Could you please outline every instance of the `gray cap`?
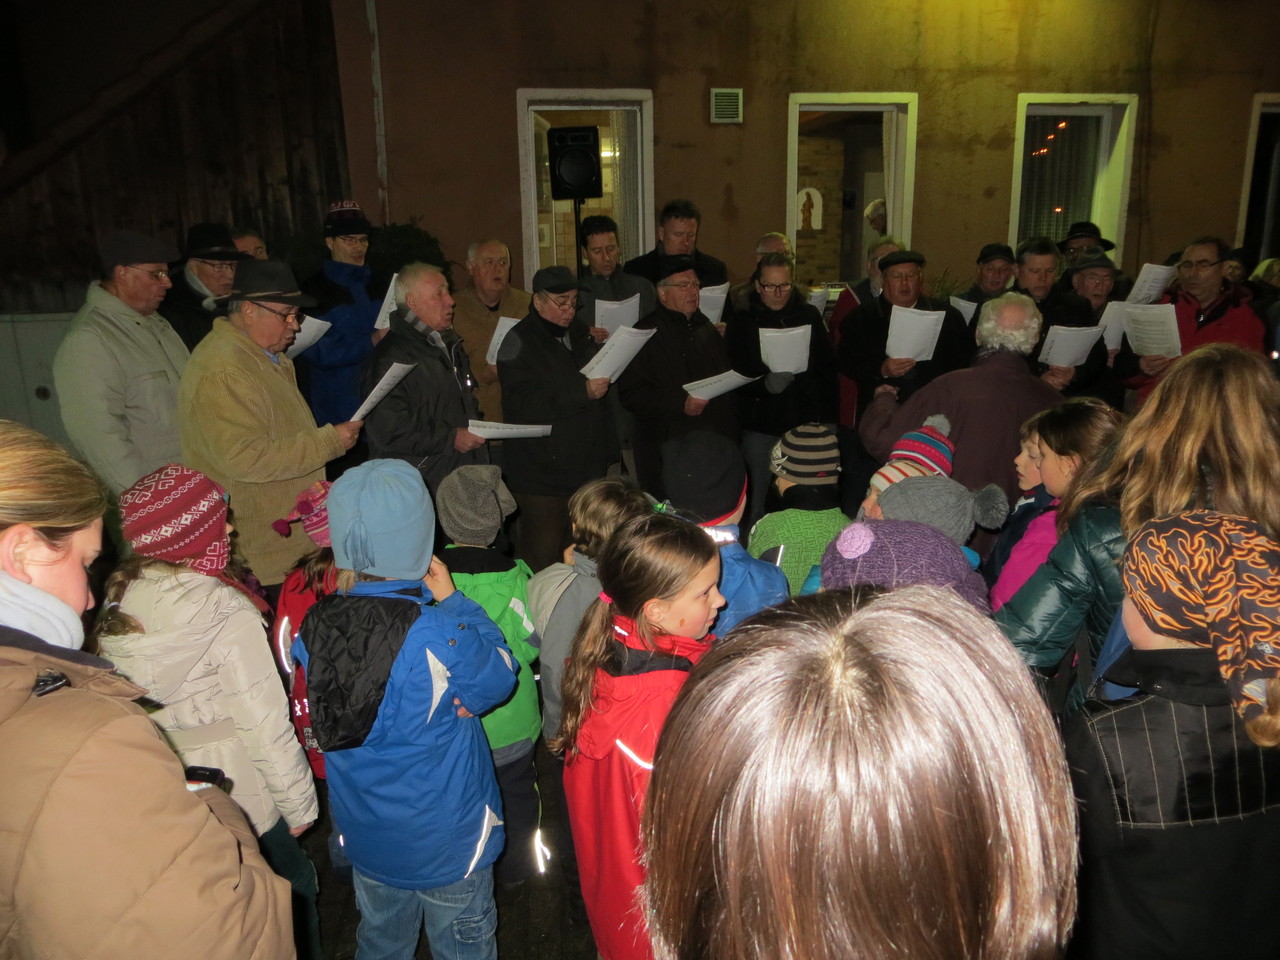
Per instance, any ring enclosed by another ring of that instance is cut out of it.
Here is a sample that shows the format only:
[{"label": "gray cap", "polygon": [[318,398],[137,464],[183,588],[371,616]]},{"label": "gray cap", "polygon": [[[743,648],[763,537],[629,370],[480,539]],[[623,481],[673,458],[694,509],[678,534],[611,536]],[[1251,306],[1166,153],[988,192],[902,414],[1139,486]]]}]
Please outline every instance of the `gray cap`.
[{"label": "gray cap", "polygon": [[180,257],[180,252],[172,245],[135,231],[122,230],[111,233],[99,240],[98,248],[104,271],[111,271],[115,266],[149,263],[166,264],[177,261]]},{"label": "gray cap", "polygon": [[878,504],[885,519],[908,520],[927,524],[941,531],[961,547],[968,541],[976,525],[991,530],[1000,529],[1009,511],[1008,499],[1001,488],[992,483],[973,493],[953,479],[941,476],[909,477],[891,485],[880,494]]},{"label": "gray cap", "polygon": [[441,527],[454,543],[472,546],[488,546],[496,539],[505,518],[511,515],[516,509],[514,498],[502,480],[500,467],[494,465],[465,465],[457,468],[442,480],[437,490],[436,503]]}]

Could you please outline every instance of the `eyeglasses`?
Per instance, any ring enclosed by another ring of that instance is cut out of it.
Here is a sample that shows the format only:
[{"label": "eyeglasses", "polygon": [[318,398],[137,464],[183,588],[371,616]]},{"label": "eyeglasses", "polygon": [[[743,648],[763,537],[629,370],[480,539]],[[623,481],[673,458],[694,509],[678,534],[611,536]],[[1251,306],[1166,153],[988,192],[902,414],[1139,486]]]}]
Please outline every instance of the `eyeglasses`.
[{"label": "eyeglasses", "polygon": [[682,292],[688,291],[691,289],[700,289],[701,285],[698,281],[682,281],[678,283],[667,283],[663,282],[658,285],[660,286],[672,288]]},{"label": "eyeglasses", "polygon": [[1204,272],[1211,268],[1224,262],[1222,259],[1214,261],[1201,260],[1195,261],[1183,261],[1177,264],[1177,270],[1179,273]]},{"label": "eyeglasses", "polygon": [[1108,274],[1100,275],[1095,275],[1081,274],[1080,278],[1083,282],[1091,284],[1096,284],[1100,285],[1114,283],[1114,276]]},{"label": "eyeglasses", "polygon": [[264,310],[279,317],[287,323],[301,324],[301,317],[296,311],[292,312],[280,311],[265,305],[266,304],[251,301],[259,309]]},{"label": "eyeglasses", "polygon": [[369,240],[366,235],[345,235],[334,238],[341,241],[345,244],[353,246],[361,245],[368,246]]},{"label": "eyeglasses", "polygon": [[215,272],[220,273],[233,273],[236,266],[236,262],[204,260],[206,259],[193,258],[197,262],[203,264]]},{"label": "eyeglasses", "polygon": [[760,286],[763,292],[770,294],[778,294],[789,293],[793,288],[793,283],[789,282],[781,283],[765,283],[761,282]]},{"label": "eyeglasses", "polygon": [[136,270],[149,276],[154,280],[158,282],[162,282],[170,279],[170,274],[167,269],[149,270],[133,265],[123,265],[129,269]]},{"label": "eyeglasses", "polygon": [[576,310],[577,302],[577,294],[572,294],[557,298],[544,293],[546,300],[553,304],[561,310]]}]

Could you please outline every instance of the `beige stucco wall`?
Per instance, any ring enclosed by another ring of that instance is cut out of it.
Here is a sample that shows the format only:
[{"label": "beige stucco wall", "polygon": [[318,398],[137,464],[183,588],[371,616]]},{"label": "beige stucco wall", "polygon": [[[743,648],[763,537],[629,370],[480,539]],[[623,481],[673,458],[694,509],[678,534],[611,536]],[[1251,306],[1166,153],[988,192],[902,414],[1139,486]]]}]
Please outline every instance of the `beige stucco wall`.
[{"label": "beige stucco wall", "polygon": [[[808,0],[588,3],[578,0],[424,3],[419,0],[376,0],[386,138],[388,216],[397,221],[418,215],[456,260],[478,236],[496,235],[520,242],[516,93],[518,87],[640,87],[654,90],[656,195],[692,197],[704,210],[700,247],[725,259],[736,276],[748,271],[755,236],[785,226],[787,98],[791,92],[912,91],[919,93],[919,128],[912,244],[928,254],[933,268],[968,272],[978,246],[1007,236],[1018,93],[1137,93],[1141,99],[1124,260],[1130,270],[1199,232],[1235,233],[1254,93],[1280,91],[1274,0],[1083,0],[901,0],[893,4],[855,0]],[[354,196],[372,210],[379,209],[368,21],[365,0],[333,0]],[[744,87],[745,124],[712,126],[706,119],[710,86]]]}]

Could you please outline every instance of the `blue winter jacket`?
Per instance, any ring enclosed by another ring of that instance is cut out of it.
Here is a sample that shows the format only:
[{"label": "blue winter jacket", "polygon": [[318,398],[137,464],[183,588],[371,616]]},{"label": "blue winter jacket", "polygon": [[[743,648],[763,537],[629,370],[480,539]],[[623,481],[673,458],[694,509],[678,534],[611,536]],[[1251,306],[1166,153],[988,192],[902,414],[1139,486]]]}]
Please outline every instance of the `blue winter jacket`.
[{"label": "blue winter jacket", "polygon": [[[292,649],[305,670],[311,665],[306,642],[316,642],[321,630],[359,625],[361,598],[390,597],[420,604],[420,612],[392,663],[376,719],[360,747],[325,751],[327,775],[334,820],[349,858],[362,875],[400,889],[429,889],[451,884],[493,863],[504,848],[502,812],[490,751],[479,715],[505,700],[514,688],[518,666],[499,630],[476,603],[457,591],[437,605],[419,581],[358,582],[347,595],[328,600],[332,623],[311,620],[318,608],[312,608]],[[459,718],[455,697],[476,717]],[[369,658],[374,660],[380,637],[370,637]],[[365,665],[352,663],[353,674]]]},{"label": "blue winter jacket", "polygon": [[[318,294],[320,301],[316,317],[332,324],[320,340],[299,355],[309,372],[307,398],[318,425],[347,422],[361,403],[361,381],[362,365],[373,349],[372,334],[382,301],[369,298],[368,287],[371,273],[368,267],[327,260],[322,263],[322,275],[306,286],[306,292]],[[324,313],[318,313],[330,303],[337,303]]]}]

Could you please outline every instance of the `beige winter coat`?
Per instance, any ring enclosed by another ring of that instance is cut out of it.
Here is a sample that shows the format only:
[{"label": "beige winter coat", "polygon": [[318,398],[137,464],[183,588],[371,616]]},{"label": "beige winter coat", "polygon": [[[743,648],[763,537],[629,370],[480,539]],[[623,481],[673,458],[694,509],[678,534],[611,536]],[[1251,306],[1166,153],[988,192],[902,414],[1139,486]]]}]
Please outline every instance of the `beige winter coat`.
[{"label": "beige winter coat", "polygon": [[221,768],[230,782],[230,793],[260,835],[276,824],[282,815],[291,828],[315,821],[318,810],[313,778],[290,718],[290,709],[259,611],[239,590],[215,578],[165,564],[147,567],[127,589],[120,603],[121,610],[142,623],[145,633],[101,638],[102,655],[114,663],[121,674],[148,690],[150,699],[162,705],[151,714],[185,765]]}]

